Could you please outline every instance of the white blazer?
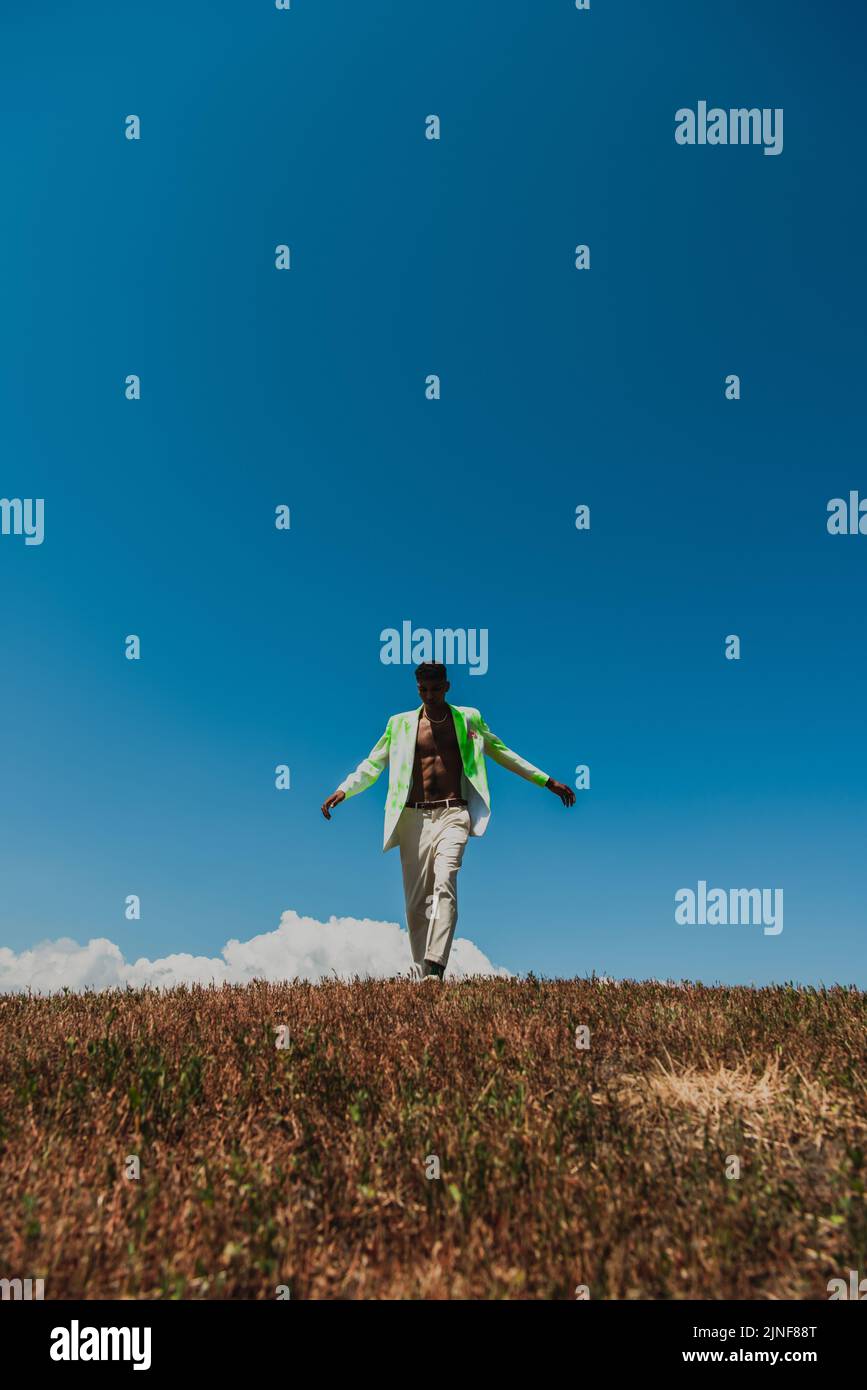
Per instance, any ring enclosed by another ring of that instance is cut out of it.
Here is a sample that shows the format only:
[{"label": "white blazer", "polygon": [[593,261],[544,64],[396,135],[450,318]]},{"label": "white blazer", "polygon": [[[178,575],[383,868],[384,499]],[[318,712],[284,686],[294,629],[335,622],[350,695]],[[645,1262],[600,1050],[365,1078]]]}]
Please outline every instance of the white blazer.
[{"label": "white blazer", "polygon": [[[397,845],[397,824],[407,801],[412,781],[418,723],[423,706],[416,709],[391,716],[383,734],[368,756],[337,788],[348,798],[364,790],[376,781],[388,763],[389,783],[386,801],[383,850],[387,851]],[[548,775],[513,752],[489,729],[478,710],[472,707],[448,706],[451,711],[462,756],[462,795],[467,800],[473,837],[484,834],[490,817],[490,798],[485,761],[486,755],[502,766],[543,787],[549,780]]]}]

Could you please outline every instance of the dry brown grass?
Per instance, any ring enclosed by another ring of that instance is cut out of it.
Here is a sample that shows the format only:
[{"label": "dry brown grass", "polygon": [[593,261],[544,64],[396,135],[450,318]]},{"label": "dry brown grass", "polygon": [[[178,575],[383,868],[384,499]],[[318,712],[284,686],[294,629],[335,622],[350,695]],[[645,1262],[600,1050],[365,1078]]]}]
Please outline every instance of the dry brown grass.
[{"label": "dry brown grass", "polygon": [[[571,1298],[580,1283],[596,1298],[825,1298],[828,1278],[867,1267],[864,1155],[867,1150],[867,996],[855,990],[739,989],[536,979],[480,980],[420,988],[399,981],[116,992],[36,998],[0,996],[0,1181],[0,1276],[45,1278],[47,1297],[274,1298],[277,1284],[289,1284],[293,1298]],[[123,1177],[128,1154],[141,1157],[141,1180]],[[724,1177],[729,1154],[741,1158],[741,1178]],[[590,1028],[590,1050],[574,1046],[579,1023]],[[439,1156],[442,1178],[425,1177],[426,1158]],[[279,1024],[291,1029],[288,1049],[274,1047]]]}]

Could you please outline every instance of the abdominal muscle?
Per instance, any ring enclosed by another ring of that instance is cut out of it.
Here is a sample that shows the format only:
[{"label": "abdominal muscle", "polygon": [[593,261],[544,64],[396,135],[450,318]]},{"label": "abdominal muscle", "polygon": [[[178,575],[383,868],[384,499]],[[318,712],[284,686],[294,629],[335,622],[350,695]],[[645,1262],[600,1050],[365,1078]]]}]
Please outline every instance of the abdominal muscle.
[{"label": "abdominal muscle", "polygon": [[462,794],[462,758],[450,708],[448,717],[440,723],[432,724],[422,713],[419,717],[412,780],[408,798],[410,802],[460,798]]}]

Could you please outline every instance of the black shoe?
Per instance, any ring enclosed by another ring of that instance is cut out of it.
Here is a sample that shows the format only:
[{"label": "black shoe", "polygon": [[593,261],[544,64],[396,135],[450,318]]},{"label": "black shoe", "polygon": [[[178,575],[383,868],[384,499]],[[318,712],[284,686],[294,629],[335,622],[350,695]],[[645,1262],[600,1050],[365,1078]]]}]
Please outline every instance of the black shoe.
[{"label": "black shoe", "polygon": [[445,966],[441,963],[425,960],[425,967],[426,965],[428,975],[436,975],[439,979],[443,979]]}]

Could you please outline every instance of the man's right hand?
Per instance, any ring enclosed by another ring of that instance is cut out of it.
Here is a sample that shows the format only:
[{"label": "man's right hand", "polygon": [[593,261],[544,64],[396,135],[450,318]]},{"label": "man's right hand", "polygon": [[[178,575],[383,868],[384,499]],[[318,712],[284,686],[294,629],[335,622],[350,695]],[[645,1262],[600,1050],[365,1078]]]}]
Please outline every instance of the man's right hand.
[{"label": "man's right hand", "polygon": [[331,820],[330,811],[346,798],[344,791],[337,791],[326,799],[321,808],[322,813],[326,820]]}]

